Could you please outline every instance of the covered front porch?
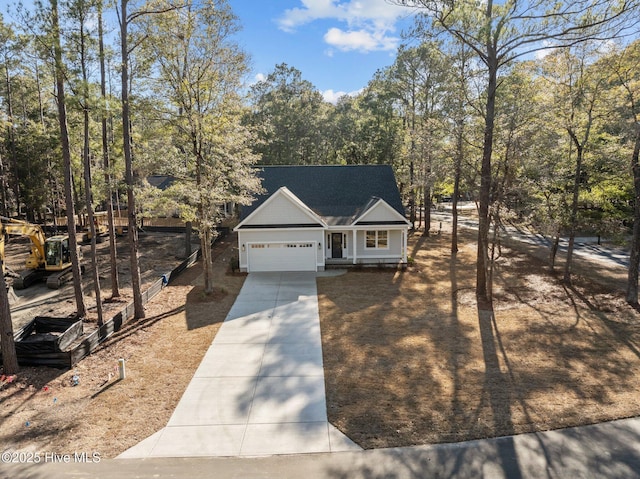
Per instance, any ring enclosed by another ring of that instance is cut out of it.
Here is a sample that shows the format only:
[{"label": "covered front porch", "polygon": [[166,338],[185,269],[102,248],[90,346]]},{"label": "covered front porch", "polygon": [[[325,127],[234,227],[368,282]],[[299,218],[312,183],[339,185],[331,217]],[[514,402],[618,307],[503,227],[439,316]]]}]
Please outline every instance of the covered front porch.
[{"label": "covered front porch", "polygon": [[325,265],[329,267],[334,266],[367,265],[394,265],[407,263],[407,226],[393,227],[389,225],[373,226],[367,225],[344,229],[330,229],[326,231],[325,246]]}]

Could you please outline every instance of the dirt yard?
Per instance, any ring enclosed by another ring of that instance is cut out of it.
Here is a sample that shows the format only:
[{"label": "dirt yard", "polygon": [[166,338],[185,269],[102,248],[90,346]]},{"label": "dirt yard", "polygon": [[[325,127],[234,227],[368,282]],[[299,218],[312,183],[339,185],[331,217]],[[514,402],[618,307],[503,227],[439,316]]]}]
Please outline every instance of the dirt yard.
[{"label": "dirt yard", "polygon": [[[61,453],[98,452],[104,458],[113,457],[164,427],[232,304],[244,280],[244,276],[226,274],[232,250],[229,240],[223,240],[213,248],[216,258],[215,293],[210,297],[204,296],[200,279],[200,262],[185,271],[146,306],[146,318],[131,322],[72,369],[67,371],[43,367],[23,367],[15,381],[0,388],[0,451],[53,451]],[[118,361],[121,357],[125,359],[127,378],[123,381],[118,381]],[[78,386],[73,386],[73,375],[79,378]]]},{"label": "dirt yard", "polygon": [[[475,243],[471,233],[464,234],[458,258],[450,259],[450,235],[430,237],[414,236],[411,245],[416,267],[405,271],[361,271],[318,281],[329,420],[362,447],[371,448],[460,441],[582,425],[640,414],[640,314],[623,301],[624,270],[596,268],[578,263],[573,287],[564,286],[556,277],[549,275],[542,260],[505,247],[497,267],[494,311],[479,311],[475,299]],[[597,274],[598,283],[583,274]]]},{"label": "dirt yard", "polygon": [[[185,257],[184,233],[140,232],[139,237],[139,257],[143,289],[154,282],[165,273],[177,266]],[[12,319],[16,330],[37,315],[54,316],[66,316],[74,313],[76,309],[72,282],[68,283],[58,290],[48,289],[43,281],[35,284],[26,289],[14,291],[20,300],[12,305]],[[118,276],[121,297],[113,301],[104,301],[111,296],[110,252],[108,239],[96,245],[104,312],[105,318],[123,308],[126,303],[132,301],[130,282],[129,255],[129,247],[125,236],[117,240]],[[84,257],[82,262],[86,269],[83,279],[85,301],[88,311],[85,330],[90,330],[97,321],[96,304],[92,276],[92,268],[90,260],[90,245],[79,243]],[[22,271],[29,252],[30,244],[27,238],[12,239],[6,248],[8,266],[15,272]],[[199,247],[197,243],[192,242],[192,251]],[[78,242],[83,235],[78,234]],[[195,242],[197,237],[193,234]]]},{"label": "dirt yard", "polygon": [[[579,425],[640,414],[640,314],[627,306],[616,288],[623,284],[625,271],[579,265],[573,287],[565,287],[545,270],[543,262],[516,249],[504,248],[497,273],[494,312],[478,311],[473,290],[475,247],[471,234],[463,234],[460,251],[453,262],[449,252],[449,234],[425,238],[419,233],[411,237],[410,248],[416,264],[406,271],[364,270],[318,280],[329,420],[364,448],[446,442]],[[15,382],[0,389],[0,451],[99,452],[103,458],[113,457],[165,426],[171,414],[231,306],[245,278],[228,272],[232,238],[216,247],[216,294],[209,298],[202,295],[200,262],[190,268],[147,306],[147,318],[132,323],[70,371],[23,367]],[[117,381],[117,359],[126,359],[127,379]],[[79,376],[79,385],[72,386],[72,376]],[[592,273],[601,283],[587,277]]]}]

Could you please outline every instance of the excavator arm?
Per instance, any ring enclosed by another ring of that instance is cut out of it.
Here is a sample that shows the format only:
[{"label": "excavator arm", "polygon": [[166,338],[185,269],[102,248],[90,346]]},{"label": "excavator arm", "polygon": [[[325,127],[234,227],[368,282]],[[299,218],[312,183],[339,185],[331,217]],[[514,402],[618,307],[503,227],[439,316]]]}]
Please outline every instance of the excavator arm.
[{"label": "excavator arm", "polygon": [[4,217],[0,217],[2,221],[0,228],[0,257],[4,260],[4,243],[7,235],[26,236],[31,239],[31,253],[25,264],[26,268],[14,281],[14,288],[23,289],[46,276],[47,279],[47,287],[56,289],[73,277],[72,273],[69,249],[69,240],[68,235],[60,235],[46,239],[44,232],[40,226],[22,221]]},{"label": "excavator arm", "polygon": [[5,217],[1,217],[2,221],[0,232],[0,253],[4,260],[4,248],[5,236],[9,235],[26,236],[30,238],[31,242],[31,254],[26,263],[26,267],[30,269],[35,269],[44,267],[45,263],[45,236],[42,228],[38,225],[31,224],[26,222]]}]

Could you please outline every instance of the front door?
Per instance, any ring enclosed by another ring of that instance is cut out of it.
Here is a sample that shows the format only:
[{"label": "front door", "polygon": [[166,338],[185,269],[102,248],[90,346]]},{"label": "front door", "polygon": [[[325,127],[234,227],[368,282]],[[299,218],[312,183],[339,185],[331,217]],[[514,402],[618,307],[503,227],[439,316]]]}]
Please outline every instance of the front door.
[{"label": "front door", "polygon": [[331,240],[332,258],[343,258],[342,245],[342,237],[343,237],[342,233],[332,233]]}]

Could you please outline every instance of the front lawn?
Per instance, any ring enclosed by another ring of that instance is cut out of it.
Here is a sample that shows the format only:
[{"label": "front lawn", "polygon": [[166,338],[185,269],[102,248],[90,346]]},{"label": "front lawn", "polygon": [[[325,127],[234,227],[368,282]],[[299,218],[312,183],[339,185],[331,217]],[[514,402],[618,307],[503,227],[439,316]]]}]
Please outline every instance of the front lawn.
[{"label": "front lawn", "polygon": [[343,276],[318,278],[318,287],[329,420],[364,448],[372,448],[461,441],[596,423],[640,414],[640,314],[625,303],[620,280],[626,272],[578,263],[572,288],[562,284],[559,276],[550,275],[542,258],[544,253],[526,250],[518,245],[503,249],[497,265],[494,312],[478,311],[475,299],[475,239],[472,233],[463,234],[457,259],[451,260],[449,235],[426,237],[417,232],[410,240],[410,253],[415,259],[415,266],[405,271],[375,269],[349,272]]}]

